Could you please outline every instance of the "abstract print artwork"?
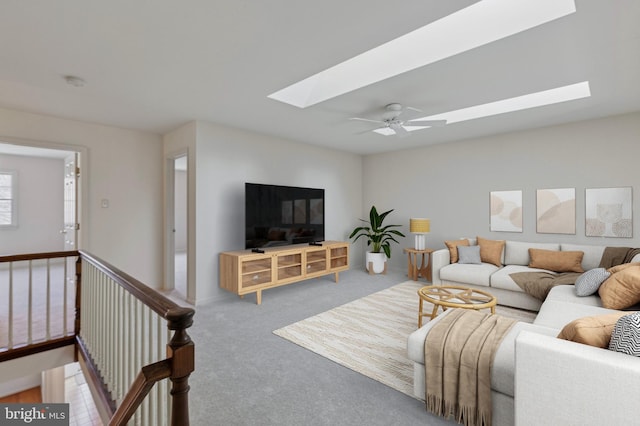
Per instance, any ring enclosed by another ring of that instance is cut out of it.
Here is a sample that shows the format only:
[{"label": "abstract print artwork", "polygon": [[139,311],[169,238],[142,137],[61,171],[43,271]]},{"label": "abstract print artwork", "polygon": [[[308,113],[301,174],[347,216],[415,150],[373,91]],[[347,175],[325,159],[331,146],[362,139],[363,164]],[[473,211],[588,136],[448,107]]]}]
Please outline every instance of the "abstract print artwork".
[{"label": "abstract print artwork", "polygon": [[585,232],[587,236],[630,238],[633,236],[632,207],[632,187],[620,187],[618,188],[604,188],[586,189],[585,198]]},{"label": "abstract print artwork", "polygon": [[576,234],[575,188],[564,188],[562,189],[543,189],[537,190],[536,197],[537,204],[536,223],[537,233],[569,234]]},{"label": "abstract print artwork", "polygon": [[282,201],[282,223],[285,224],[291,224],[293,221],[293,203],[290,199],[289,201]]},{"label": "abstract print artwork", "polygon": [[323,199],[310,199],[309,206],[310,204],[310,224],[323,224],[323,216],[324,212]]},{"label": "abstract print artwork", "polygon": [[307,224],[307,220],[306,199],[294,200],[294,224]]},{"label": "abstract print artwork", "polygon": [[522,191],[517,190],[511,191],[492,191],[490,194],[490,231],[515,232],[523,232],[522,207]]}]

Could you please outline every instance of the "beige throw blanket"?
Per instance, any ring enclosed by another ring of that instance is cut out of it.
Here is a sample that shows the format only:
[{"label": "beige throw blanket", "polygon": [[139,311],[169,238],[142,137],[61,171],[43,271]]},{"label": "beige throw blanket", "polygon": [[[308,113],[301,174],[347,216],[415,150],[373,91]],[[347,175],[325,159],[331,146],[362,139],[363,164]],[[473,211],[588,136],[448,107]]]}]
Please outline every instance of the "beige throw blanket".
[{"label": "beige throw blanket", "polygon": [[620,247],[606,247],[604,251],[600,262],[599,267],[603,268],[608,269],[619,264],[630,263],[633,258],[636,254],[640,253],[640,248]]},{"label": "beige throw blanket", "polygon": [[515,320],[467,309],[454,309],[434,325],[425,339],[425,374],[426,392],[425,397],[426,409],[430,412],[447,418],[452,415],[456,421],[465,425],[491,425],[492,418],[491,385],[491,370],[496,350],[504,337],[516,322]]},{"label": "beige throw blanket", "polygon": [[519,287],[526,293],[540,300],[544,301],[552,288],[558,285],[573,285],[582,273],[571,272],[559,273],[555,274],[546,272],[538,272],[521,272],[510,274],[510,276]]}]

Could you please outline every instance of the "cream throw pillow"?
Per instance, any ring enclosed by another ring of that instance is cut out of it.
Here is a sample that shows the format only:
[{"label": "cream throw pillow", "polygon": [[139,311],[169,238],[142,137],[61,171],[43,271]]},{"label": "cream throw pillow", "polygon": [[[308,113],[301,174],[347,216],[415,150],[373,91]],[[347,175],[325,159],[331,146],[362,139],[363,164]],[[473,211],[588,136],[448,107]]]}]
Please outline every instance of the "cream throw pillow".
[{"label": "cream throw pillow", "polygon": [[584,272],[584,271],[581,265],[584,254],[582,251],[556,251],[530,248],[529,251],[530,259],[529,267],[534,268],[544,269],[556,272]]},{"label": "cream throw pillow", "polygon": [[505,240],[491,240],[477,237],[477,241],[480,248],[480,254],[482,262],[490,263],[500,267],[503,265],[501,260],[502,254],[505,244]]},{"label": "cream throw pillow", "polygon": [[562,339],[597,347],[604,348],[608,348],[613,330],[617,321],[621,317],[629,314],[629,312],[618,312],[610,314],[580,318],[571,322],[565,326],[557,337]]},{"label": "cream throw pillow", "polygon": [[445,240],[445,244],[448,248],[450,252],[450,263],[457,263],[458,261],[458,253],[457,246],[461,245],[462,246],[469,246],[469,241],[466,239],[460,239],[462,240],[446,241]]}]

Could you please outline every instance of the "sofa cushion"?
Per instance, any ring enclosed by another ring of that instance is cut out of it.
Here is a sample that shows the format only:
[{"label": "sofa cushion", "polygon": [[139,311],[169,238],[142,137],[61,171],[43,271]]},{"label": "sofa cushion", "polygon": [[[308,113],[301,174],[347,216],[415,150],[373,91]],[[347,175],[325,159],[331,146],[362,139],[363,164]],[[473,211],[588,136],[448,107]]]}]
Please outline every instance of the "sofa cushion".
[{"label": "sofa cushion", "polygon": [[587,270],[599,267],[600,263],[605,247],[600,245],[587,245],[569,244],[564,243],[560,244],[560,251],[582,251],[584,254],[582,261],[582,269]]},{"label": "sofa cushion", "polygon": [[517,322],[505,337],[496,352],[493,361],[491,377],[491,388],[512,397],[514,396],[514,389],[515,357],[514,353],[515,349],[515,340],[518,334],[524,330],[530,331],[549,336],[555,337],[558,333],[558,329],[545,327],[524,322]]},{"label": "sofa cushion", "polygon": [[617,312],[617,311],[600,307],[556,300],[547,300],[542,305],[539,312],[534,321],[535,324],[558,329],[559,331],[567,324],[576,319],[588,316],[604,315]]},{"label": "sofa cushion", "polygon": [[600,286],[611,274],[610,272],[603,268],[594,268],[583,273],[576,281],[575,285],[576,295],[581,297],[593,295],[597,292]]},{"label": "sofa cushion", "polygon": [[640,357],[640,312],[622,316],[615,325],[611,338],[609,348],[611,350],[635,356]]},{"label": "sofa cushion", "polygon": [[457,246],[468,246],[470,245],[468,240],[466,239],[461,239],[459,240],[449,241],[445,241],[445,244],[449,250],[450,254],[450,263],[457,263],[458,261],[458,251]]},{"label": "sofa cushion", "polygon": [[480,264],[482,263],[480,255],[480,247],[476,245],[474,246],[466,246],[460,245],[457,247],[458,253],[458,263],[463,264]]},{"label": "sofa cushion", "polygon": [[574,285],[560,285],[552,288],[547,295],[546,301],[551,301],[551,300],[568,302],[580,305],[585,305],[598,307],[602,307],[602,299],[596,294],[589,296],[577,296]]},{"label": "sofa cushion", "polygon": [[544,269],[556,272],[583,272],[581,264],[584,253],[580,251],[565,252],[539,249],[530,248],[529,253],[531,260],[528,267]]},{"label": "sofa cushion", "polygon": [[634,305],[640,301],[640,265],[636,264],[626,264],[624,265],[618,265],[623,268],[614,267],[608,270],[613,273],[608,279],[603,282],[598,291],[603,303],[604,307],[612,309],[624,309]]},{"label": "sofa cushion", "polygon": [[490,263],[497,266],[502,266],[503,252],[505,241],[503,240],[491,240],[479,237],[477,237],[477,242],[480,247],[480,255],[483,262]]},{"label": "sofa cushion", "polygon": [[554,273],[547,270],[531,268],[527,266],[517,265],[510,265],[508,264],[490,276],[490,286],[493,288],[497,288],[514,291],[523,292],[523,289],[518,286],[510,276],[510,274],[522,272],[541,272]]},{"label": "sofa cushion", "polygon": [[614,327],[619,318],[629,313],[623,312],[616,312],[610,314],[594,316],[584,317],[575,320],[565,325],[561,332],[557,337],[562,339],[597,347],[602,348],[608,348]]},{"label": "sofa cushion", "polygon": [[499,268],[492,264],[484,263],[478,265],[474,264],[462,264],[458,263],[448,265],[440,269],[440,280],[459,283],[468,283],[488,287],[490,283],[490,276],[499,269]]},{"label": "sofa cushion", "polygon": [[521,265],[526,266],[530,263],[530,258],[528,249],[533,248],[560,251],[560,244],[550,243],[535,243],[512,241],[506,241],[505,246],[505,252],[504,263],[507,265]]}]

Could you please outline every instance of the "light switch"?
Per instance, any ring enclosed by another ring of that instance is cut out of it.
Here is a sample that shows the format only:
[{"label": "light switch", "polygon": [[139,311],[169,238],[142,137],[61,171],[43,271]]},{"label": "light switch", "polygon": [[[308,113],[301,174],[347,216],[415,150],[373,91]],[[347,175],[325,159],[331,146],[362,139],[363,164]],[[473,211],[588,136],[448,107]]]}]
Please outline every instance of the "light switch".
[{"label": "light switch", "polygon": [[109,200],[107,199],[102,199],[101,202],[101,207],[104,208],[108,208],[109,206]]}]

